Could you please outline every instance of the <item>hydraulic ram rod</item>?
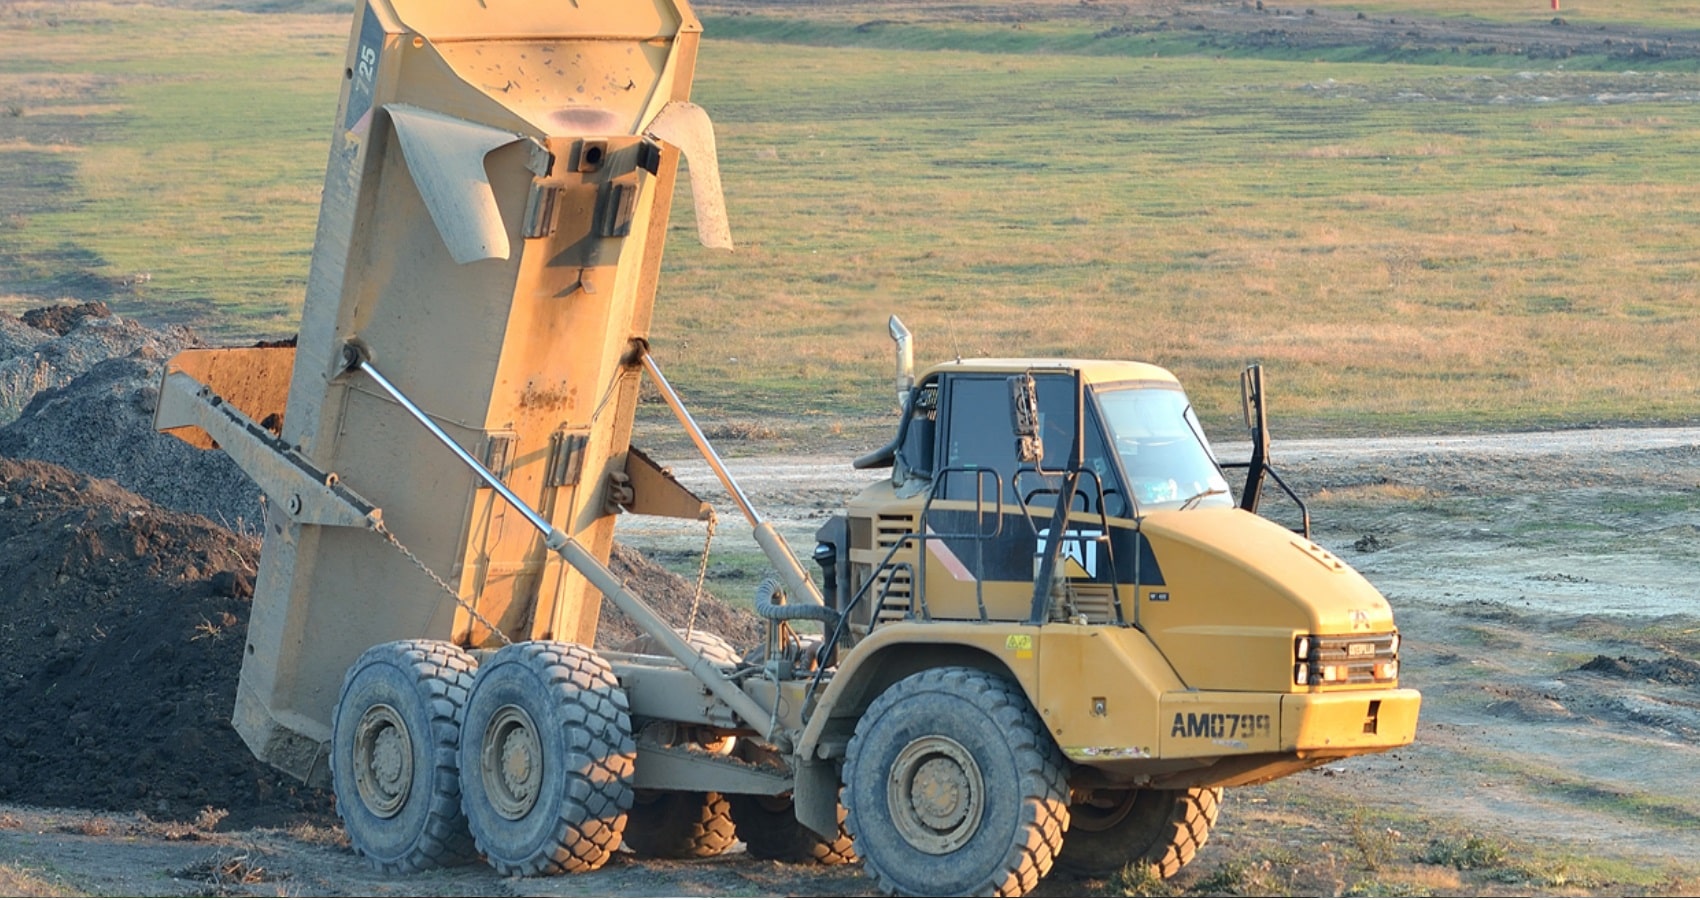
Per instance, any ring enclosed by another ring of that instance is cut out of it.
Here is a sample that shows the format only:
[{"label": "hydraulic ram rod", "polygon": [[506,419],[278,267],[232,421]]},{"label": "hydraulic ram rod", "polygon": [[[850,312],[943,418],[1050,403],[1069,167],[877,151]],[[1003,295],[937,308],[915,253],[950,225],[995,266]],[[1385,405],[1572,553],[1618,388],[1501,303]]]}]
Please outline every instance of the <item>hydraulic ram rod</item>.
[{"label": "hydraulic ram rod", "polygon": [[764,521],[732,476],[650,354],[645,350],[639,354],[644,368],[705,460],[727,490],[750,524],[754,538],[781,578],[789,596],[811,605],[822,605],[824,601],[820,590],[802,567],[783,537],[772,525]]},{"label": "hydraulic ram rod", "polygon": [[351,346],[346,350],[349,368],[363,371],[373,382],[508,503],[545,537],[545,545],[578,571],[622,611],[658,642],[712,693],[747,723],[771,739],[772,713],[726,678],[719,669],[675,632],[671,626],[644,601],[626,589],[619,579],[581,544],[552,525],[496,477],[486,467],[442,430],[428,415],[371,365],[359,349]]}]

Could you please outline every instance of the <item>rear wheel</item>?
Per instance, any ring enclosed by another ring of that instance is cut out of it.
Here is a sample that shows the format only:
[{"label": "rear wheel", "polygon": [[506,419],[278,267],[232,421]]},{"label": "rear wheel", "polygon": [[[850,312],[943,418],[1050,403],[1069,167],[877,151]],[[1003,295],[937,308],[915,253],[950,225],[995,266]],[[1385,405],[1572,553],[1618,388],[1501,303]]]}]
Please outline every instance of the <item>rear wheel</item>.
[{"label": "rear wheel", "polygon": [[387,874],[411,873],[434,867],[467,864],[477,857],[461,806],[457,751],[463,708],[473,682],[476,660],[454,645],[435,641],[401,641],[370,647],[347,672],[333,717],[330,765],[337,809],[354,850],[376,869]]},{"label": "rear wheel", "polygon": [[861,717],[847,751],[844,800],[857,854],[885,893],[929,896],[974,895],[1020,896],[1032,890],[1050,869],[1068,824],[1065,761],[1020,689],[1003,678],[976,669],[953,667],[925,671],[899,681],[880,695]]},{"label": "rear wheel", "polygon": [[728,798],[715,792],[661,791],[638,791],[628,816],[624,839],[633,852],[643,857],[680,859],[712,857],[720,854],[737,841]]},{"label": "rear wheel", "polygon": [[838,806],[838,826],[836,835],[829,839],[803,826],[796,818],[792,796],[773,797],[750,795],[735,795],[731,798],[731,814],[737,830],[737,836],[745,842],[749,855],[754,858],[792,863],[811,863],[823,865],[842,865],[856,861],[852,838],[845,829],[846,812],[842,806]]},{"label": "rear wheel", "polygon": [[467,703],[460,755],[462,798],[472,835],[492,866],[503,875],[539,875],[596,870],[620,845],[634,796],[630,784],[636,755],[626,696],[605,660],[589,649],[575,644],[540,641],[509,645],[496,652],[480,668]]},{"label": "rear wheel", "polygon": [[1181,790],[1101,789],[1084,792],[1070,806],[1071,819],[1056,869],[1076,877],[1107,877],[1132,864],[1147,865],[1161,878],[1169,878],[1190,862],[1205,844],[1218,815],[1222,793],[1220,788],[1198,788]]}]

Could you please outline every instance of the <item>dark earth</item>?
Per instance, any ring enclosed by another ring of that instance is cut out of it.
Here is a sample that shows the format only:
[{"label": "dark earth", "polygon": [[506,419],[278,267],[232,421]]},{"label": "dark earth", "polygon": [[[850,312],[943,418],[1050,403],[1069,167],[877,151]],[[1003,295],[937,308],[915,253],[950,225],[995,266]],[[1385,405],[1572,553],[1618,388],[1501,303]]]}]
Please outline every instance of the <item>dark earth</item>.
[{"label": "dark earth", "polygon": [[[200,451],[150,428],[165,349],[194,342],[182,329],[156,333],[93,303],[39,308],[15,317],[0,312],[0,335],[35,335],[37,341],[0,362],[0,372],[28,370],[37,384],[63,383],[25,398],[14,383],[0,396],[23,407],[17,419],[0,429],[0,627],[0,737],[9,765],[0,766],[0,803],[138,812],[163,821],[207,821],[229,830],[298,822],[334,823],[331,795],[305,787],[254,759],[229,723],[255,576],[260,491],[221,453]],[[612,567],[639,595],[651,599],[672,622],[686,622],[695,588],[624,547],[616,547]],[[694,626],[748,646],[758,637],[753,617],[707,596]],[[608,606],[598,645],[620,647],[637,635],[634,625]],[[127,355],[94,361],[101,351]]]}]

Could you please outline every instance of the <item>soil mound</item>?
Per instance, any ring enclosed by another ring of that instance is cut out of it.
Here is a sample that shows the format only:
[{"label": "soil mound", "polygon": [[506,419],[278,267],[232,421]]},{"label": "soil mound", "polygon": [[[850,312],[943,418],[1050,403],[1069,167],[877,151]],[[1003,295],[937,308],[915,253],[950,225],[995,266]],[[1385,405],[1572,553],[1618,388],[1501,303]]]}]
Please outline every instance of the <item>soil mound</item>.
[{"label": "soil mound", "polygon": [[161,505],[205,517],[236,531],[257,532],[261,516],[261,489],[223,452],[201,450],[151,428],[165,358],[144,354],[101,361],[63,385],[36,393],[12,423],[0,429],[0,455],[54,463],[83,473],[109,479]]},{"label": "soil mound", "polygon": [[160,361],[197,340],[191,331],[178,327],[156,330],[111,313],[102,303],[49,307],[25,313],[23,317],[0,313],[0,424],[12,422],[35,396],[43,391],[64,386],[102,361],[133,355]]},{"label": "soil mound", "polygon": [[[679,629],[692,625],[691,609],[695,592],[695,584],[650,561],[636,551],[616,543],[610,559],[610,568],[633,593],[650,605],[670,624]],[[705,592],[698,608],[694,623],[694,631],[712,633],[726,640],[734,647],[746,652],[764,639],[762,621],[752,612],[731,606],[711,593]],[[596,645],[605,649],[619,649],[639,636],[638,628],[609,601],[604,599],[600,616]]]},{"label": "soil mound", "polygon": [[1642,680],[1664,684],[1686,686],[1700,684],[1700,664],[1678,657],[1670,656],[1654,659],[1644,659],[1622,656],[1614,658],[1598,654],[1594,659],[1580,666],[1579,670],[1621,679]]},{"label": "soil mound", "polygon": [[0,459],[0,581],[9,588],[0,594],[0,732],[8,764],[0,767],[0,801],[22,804],[134,811],[178,821],[191,821],[205,808],[229,810],[221,827],[240,828],[308,818],[335,819],[329,794],[308,789],[254,759],[228,723],[250,607],[241,587],[252,579],[258,544],[197,516],[168,511],[114,484],[41,462]]},{"label": "soil mound", "polygon": [[[0,316],[0,423],[0,503],[0,655],[0,803],[138,812],[175,821],[193,821],[206,809],[227,811],[220,829],[335,819],[332,799],[255,760],[229,724],[249,615],[261,517],[260,490],[222,453],[201,451],[151,430],[159,376],[169,355],[194,341],[186,330],[154,331],[111,314],[101,303]],[[695,586],[627,548],[616,545],[611,568],[627,585],[679,628],[689,621]],[[756,617],[705,594],[695,625],[745,647],[761,638]],[[620,647],[636,636],[633,624],[605,601],[597,646]]]}]

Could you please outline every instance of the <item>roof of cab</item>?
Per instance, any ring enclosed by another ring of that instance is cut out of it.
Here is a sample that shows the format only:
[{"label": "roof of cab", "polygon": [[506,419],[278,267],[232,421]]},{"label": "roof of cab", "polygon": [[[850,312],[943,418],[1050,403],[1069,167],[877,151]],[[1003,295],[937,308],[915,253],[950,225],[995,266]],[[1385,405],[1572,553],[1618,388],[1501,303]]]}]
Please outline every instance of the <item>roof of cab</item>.
[{"label": "roof of cab", "polygon": [[1048,372],[1080,372],[1086,382],[1102,384],[1135,381],[1159,381],[1178,385],[1179,381],[1170,371],[1155,365],[1131,361],[1053,358],[975,358],[957,360],[934,365],[921,374],[923,379],[933,374],[947,371],[1011,373],[1030,371],[1035,373]]}]

